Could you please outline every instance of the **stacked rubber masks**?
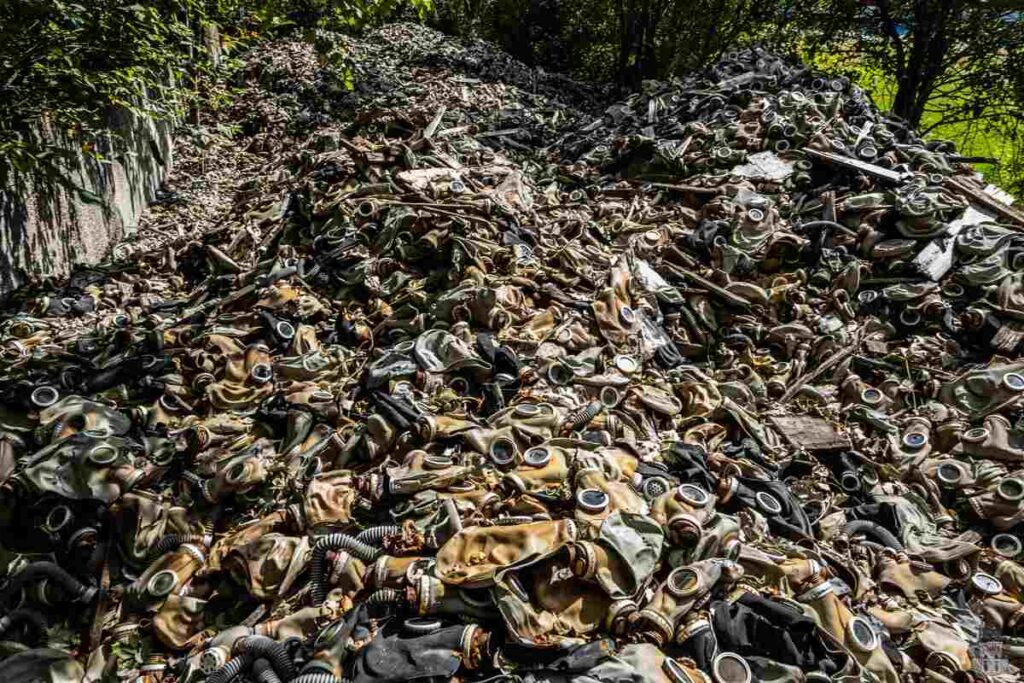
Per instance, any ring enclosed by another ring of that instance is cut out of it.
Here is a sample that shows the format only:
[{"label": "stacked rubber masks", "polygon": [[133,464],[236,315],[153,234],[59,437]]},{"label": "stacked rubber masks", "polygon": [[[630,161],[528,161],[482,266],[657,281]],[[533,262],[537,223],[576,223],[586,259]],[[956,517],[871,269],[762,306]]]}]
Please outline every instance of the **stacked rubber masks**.
[{"label": "stacked rubber masks", "polygon": [[[361,40],[342,38],[358,87],[347,94],[317,92],[317,58],[297,44],[255,47],[240,78],[260,117],[296,123],[287,140],[230,123],[246,150],[277,149],[213,232],[119,245],[119,258],[72,279],[21,290],[0,322],[0,679],[388,683],[400,680],[748,683],[755,681],[1016,682],[1024,665],[1024,365],[1014,360],[1024,337],[1018,271],[1024,222],[981,191],[960,157],[876,110],[862,90],[760,50],[730,52],[712,69],[591,108],[595,90],[520,65],[480,43],[457,44],[421,27],[400,24]],[[356,111],[342,122],[332,108],[303,111],[340,97]],[[188,205],[164,207],[186,226]]]}]

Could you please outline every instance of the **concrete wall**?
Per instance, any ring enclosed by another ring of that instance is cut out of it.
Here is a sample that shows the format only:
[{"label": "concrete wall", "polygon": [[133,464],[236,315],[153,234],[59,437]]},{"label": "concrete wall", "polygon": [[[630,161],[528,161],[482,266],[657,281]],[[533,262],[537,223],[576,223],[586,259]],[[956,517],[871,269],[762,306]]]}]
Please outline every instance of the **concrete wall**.
[{"label": "concrete wall", "polygon": [[[77,152],[65,165],[67,179],[83,193],[55,182],[17,176],[0,191],[0,298],[35,276],[66,276],[77,265],[97,263],[107,255],[111,246],[136,225],[137,220],[168,171],[172,161],[171,124],[164,122],[154,122],[122,110],[110,115],[110,130],[115,134],[97,142],[105,154],[102,162]],[[44,132],[53,141],[60,141],[64,149],[78,149],[72,141]]]}]

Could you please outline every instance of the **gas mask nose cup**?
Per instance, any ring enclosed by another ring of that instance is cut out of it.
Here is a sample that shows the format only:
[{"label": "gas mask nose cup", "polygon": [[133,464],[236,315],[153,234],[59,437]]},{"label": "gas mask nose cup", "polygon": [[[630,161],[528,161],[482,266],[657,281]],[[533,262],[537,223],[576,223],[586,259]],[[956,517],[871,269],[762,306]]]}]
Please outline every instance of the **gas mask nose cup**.
[{"label": "gas mask nose cup", "polygon": [[1024,545],[1016,536],[1006,533],[1000,533],[993,536],[990,542],[990,547],[998,554],[1003,557],[1012,559],[1018,557],[1024,549]]},{"label": "gas mask nose cup", "polygon": [[671,572],[667,578],[666,583],[666,588],[670,594],[677,598],[684,599],[693,596],[700,590],[702,583],[700,575],[692,569],[685,567],[679,567]]},{"label": "gas mask nose cup", "polygon": [[174,572],[169,570],[163,570],[154,574],[147,583],[146,590],[149,595],[159,598],[165,597],[171,593],[178,584],[178,579]]},{"label": "gas mask nose cup", "polygon": [[855,493],[861,491],[861,478],[857,476],[854,472],[846,471],[841,476],[840,481],[840,485],[844,492],[849,493]]},{"label": "gas mask nose cup", "polygon": [[774,496],[764,491],[755,493],[755,499],[760,509],[765,512],[773,516],[781,513],[783,509],[781,502]]},{"label": "gas mask nose cup", "polygon": [[288,321],[281,320],[276,322],[275,327],[275,332],[281,339],[290,340],[294,338],[296,333],[295,327]]},{"label": "gas mask nose cup", "polygon": [[860,399],[862,403],[868,406],[876,406],[882,403],[884,396],[881,391],[875,388],[865,388],[860,395]]},{"label": "gas mask nose cup", "polygon": [[996,492],[999,497],[1007,502],[1016,503],[1024,499],[1024,480],[1012,477],[1002,479],[997,486]]},{"label": "gas mask nose cup", "polygon": [[1024,375],[1015,372],[1011,372],[1004,375],[1002,379],[1003,385],[1008,389],[1014,392],[1019,392],[1024,391]]},{"label": "gas mask nose cup", "polygon": [[512,465],[515,461],[518,452],[518,448],[515,442],[511,439],[507,437],[498,437],[490,444],[488,452],[491,460],[494,464],[500,467],[506,467]]},{"label": "gas mask nose cup", "polygon": [[677,486],[676,493],[678,499],[694,507],[703,507],[707,505],[710,499],[710,494],[702,488],[694,484],[686,483]]},{"label": "gas mask nose cup", "polygon": [[620,310],[619,316],[622,323],[631,326],[636,322],[636,313],[630,306],[623,306]]},{"label": "gas mask nose cup", "polygon": [[917,431],[905,433],[902,438],[902,443],[907,449],[916,450],[922,448],[928,441],[928,435]]},{"label": "gas mask nose cup", "polygon": [[549,463],[551,459],[551,452],[546,447],[533,447],[526,451],[523,457],[524,463],[532,467],[537,468],[543,467]]},{"label": "gas mask nose cup", "polygon": [[993,596],[1003,592],[1003,586],[1000,580],[994,576],[984,572],[976,572],[970,579],[971,589],[984,596]]},{"label": "gas mask nose cup", "polygon": [[41,386],[34,389],[31,393],[30,400],[33,405],[38,408],[46,408],[55,404],[59,398],[59,393],[55,388],[48,386]]},{"label": "gas mask nose cup", "polygon": [[251,368],[250,372],[250,376],[256,383],[263,384],[269,382],[271,379],[273,374],[271,366],[266,363],[258,363]]},{"label": "gas mask nose cup", "polygon": [[576,499],[577,503],[582,510],[591,514],[598,514],[606,510],[609,504],[609,497],[607,493],[598,489],[589,488],[578,491],[576,495]]},{"label": "gas mask nose cup", "polygon": [[966,476],[964,471],[959,464],[952,462],[944,462],[939,464],[936,470],[936,477],[945,486],[950,487],[958,485]]},{"label": "gas mask nose cup", "polygon": [[711,667],[714,683],[750,683],[752,679],[752,673],[749,665],[744,658],[737,654],[729,652],[722,652],[714,657]]},{"label": "gas mask nose cup", "polygon": [[983,427],[978,427],[965,431],[960,438],[967,443],[976,444],[982,443],[989,437],[990,433],[988,429]]},{"label": "gas mask nose cup", "polygon": [[69,507],[65,505],[59,504],[50,509],[46,516],[43,526],[44,530],[51,533],[56,533],[65,528],[72,522],[74,516]]},{"label": "gas mask nose cup", "polygon": [[847,630],[848,640],[851,646],[856,650],[863,653],[869,652],[875,650],[880,644],[879,636],[868,621],[864,617],[858,616],[854,616],[847,625]]},{"label": "gas mask nose cup", "polygon": [[653,500],[661,496],[669,490],[670,485],[667,479],[660,477],[649,477],[643,481],[642,488],[642,492],[646,500]]},{"label": "gas mask nose cup", "polygon": [[118,458],[118,453],[117,449],[110,445],[101,443],[92,447],[88,453],[88,459],[96,465],[105,466],[114,462]]}]

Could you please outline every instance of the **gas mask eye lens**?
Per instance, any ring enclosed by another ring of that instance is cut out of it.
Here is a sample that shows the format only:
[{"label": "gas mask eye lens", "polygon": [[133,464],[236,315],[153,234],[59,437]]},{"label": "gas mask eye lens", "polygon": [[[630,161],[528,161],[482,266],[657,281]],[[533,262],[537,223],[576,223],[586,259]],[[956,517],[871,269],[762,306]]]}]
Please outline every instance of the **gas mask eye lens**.
[{"label": "gas mask eye lens", "polygon": [[272,377],[272,369],[270,365],[266,363],[258,363],[251,368],[250,375],[253,380],[258,383],[267,383]]},{"label": "gas mask eye lens", "polygon": [[997,485],[997,493],[1000,497],[1009,502],[1017,502],[1024,498],[1024,480],[1016,478],[1005,478]]},{"label": "gas mask eye lens", "polygon": [[904,446],[911,449],[918,449],[922,447],[926,444],[928,439],[925,434],[918,432],[905,433],[902,439]]},{"label": "gas mask eye lens", "polygon": [[670,592],[677,597],[688,597],[696,593],[701,584],[699,575],[694,570],[682,567],[672,572],[667,579],[666,586]]},{"label": "gas mask eye lens", "polygon": [[631,325],[635,323],[636,319],[636,315],[634,310],[628,306],[623,306],[620,311],[620,318],[623,323],[627,325]]},{"label": "gas mask eye lens", "polygon": [[966,442],[975,444],[983,442],[988,438],[990,433],[988,429],[983,427],[976,427],[978,428],[973,428],[963,433],[962,438]]},{"label": "gas mask eye lens", "polygon": [[499,437],[492,442],[489,449],[489,454],[493,462],[500,466],[510,465],[514,461],[518,450],[515,442],[508,438],[504,437]]},{"label": "gas mask eye lens", "polygon": [[879,644],[879,639],[877,634],[865,618],[858,616],[854,616],[849,623],[848,628],[848,632],[852,645],[857,649],[863,652],[867,652],[875,649]]},{"label": "gas mask eye lens", "polygon": [[294,338],[296,333],[295,327],[289,321],[278,321],[275,326],[276,333],[283,339],[290,340]]},{"label": "gas mask eye lens", "polygon": [[702,488],[694,484],[685,483],[680,485],[677,489],[677,495],[679,499],[695,507],[704,507],[708,502],[711,496]]},{"label": "gas mask eye lens", "polygon": [[41,386],[33,390],[30,396],[31,401],[37,408],[45,408],[54,405],[57,401],[59,397],[57,390],[49,386]]},{"label": "gas mask eye lens", "polygon": [[770,514],[775,515],[781,513],[783,508],[781,502],[774,496],[766,492],[757,492],[755,495],[755,499],[759,507],[764,511]]},{"label": "gas mask eye lens", "polygon": [[1019,373],[1011,372],[1003,376],[1003,384],[1012,391],[1017,392],[1024,391],[1024,376]]},{"label": "gas mask eye lens", "polygon": [[964,473],[960,466],[950,462],[939,464],[936,473],[937,477],[943,484],[951,485],[959,483],[963,477]]},{"label": "gas mask eye lens", "polygon": [[861,393],[861,401],[868,405],[878,405],[883,399],[883,395],[880,390],[873,388],[866,388]]},{"label": "gas mask eye lens", "polygon": [[749,665],[741,656],[730,652],[722,652],[715,656],[712,662],[712,672],[715,683],[750,683],[752,675]]},{"label": "gas mask eye lens", "polygon": [[171,570],[163,570],[154,574],[149,580],[147,584],[147,591],[152,595],[156,597],[163,597],[168,595],[174,588],[178,582],[176,575]]},{"label": "gas mask eye lens", "polygon": [[609,498],[607,493],[598,489],[583,489],[578,492],[576,498],[580,508],[586,512],[594,514],[602,512],[606,509],[609,503]]},{"label": "gas mask eye lens", "polygon": [[1007,533],[1002,533],[994,535],[989,545],[995,552],[1004,557],[1010,558],[1014,558],[1020,555],[1021,551],[1024,550],[1024,544],[1016,537]]},{"label": "gas mask eye lens", "polygon": [[550,462],[551,454],[547,448],[543,447],[534,447],[525,452],[523,459],[525,463],[533,467],[539,468],[544,466]]},{"label": "gas mask eye lens", "polygon": [[843,473],[840,479],[840,484],[843,490],[848,493],[853,493],[861,490],[861,479],[853,472],[848,471]]},{"label": "gas mask eye lens", "polygon": [[117,449],[107,444],[97,444],[88,452],[88,458],[94,463],[98,465],[108,465],[117,459],[118,453]]},{"label": "gas mask eye lens", "polygon": [[540,413],[540,408],[535,404],[523,403],[515,406],[514,413],[518,417],[531,417]]},{"label": "gas mask eye lens", "polygon": [[976,572],[971,579],[972,587],[981,593],[990,596],[1000,594],[1003,590],[1003,585],[997,578],[984,572]]}]

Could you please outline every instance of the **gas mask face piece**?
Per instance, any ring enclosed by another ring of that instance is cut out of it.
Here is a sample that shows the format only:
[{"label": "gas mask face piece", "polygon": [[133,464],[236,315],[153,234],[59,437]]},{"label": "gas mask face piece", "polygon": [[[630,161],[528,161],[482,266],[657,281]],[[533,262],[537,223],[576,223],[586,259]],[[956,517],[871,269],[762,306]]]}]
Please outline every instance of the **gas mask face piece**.
[{"label": "gas mask face piece", "polygon": [[30,456],[21,475],[23,479],[33,490],[51,493],[70,499],[94,499],[109,504],[118,499],[122,493],[130,490],[145,477],[145,472],[134,467],[135,455],[139,449],[138,445],[124,438],[83,432],[69,435]]}]

